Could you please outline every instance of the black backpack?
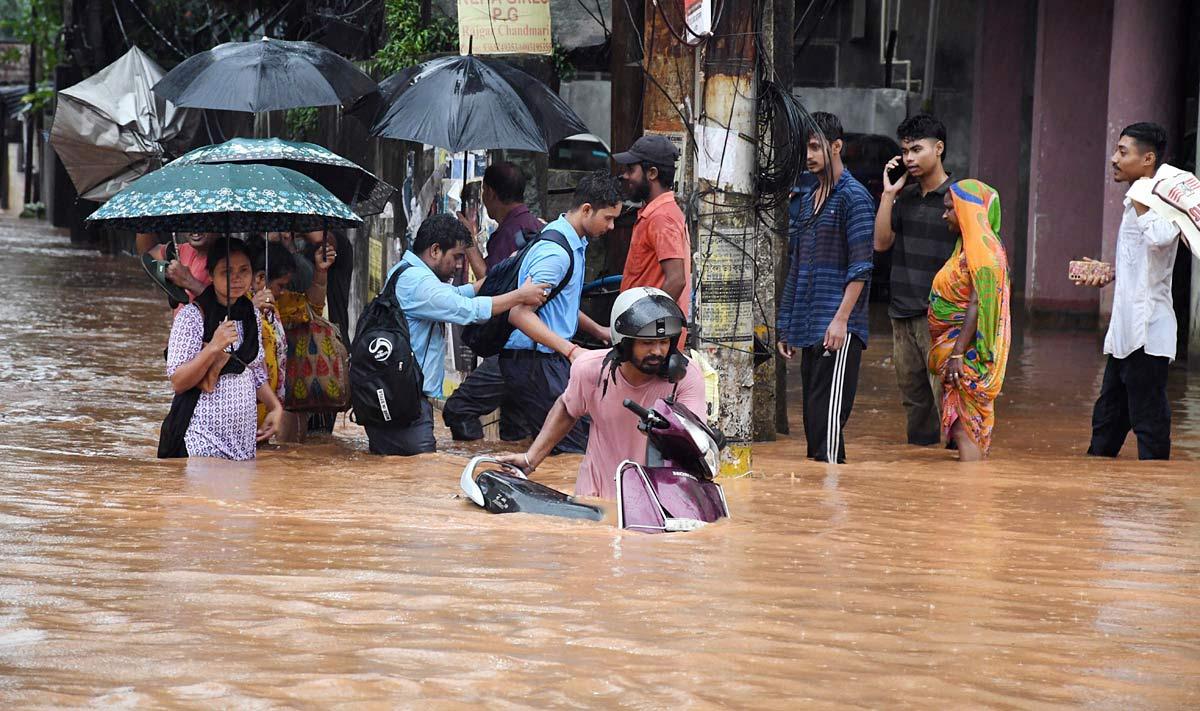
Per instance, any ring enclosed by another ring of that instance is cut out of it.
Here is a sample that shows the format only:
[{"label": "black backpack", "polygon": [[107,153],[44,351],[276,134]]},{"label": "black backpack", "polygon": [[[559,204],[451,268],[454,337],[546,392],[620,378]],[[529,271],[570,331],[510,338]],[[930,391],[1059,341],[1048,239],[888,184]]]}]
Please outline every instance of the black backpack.
[{"label": "black backpack", "polygon": [[396,299],[395,288],[399,277],[412,264],[404,263],[395,270],[378,296],[369,303],[358,320],[349,358],[350,401],[355,421],[361,425],[404,427],[411,424],[421,416],[423,396],[423,372],[411,346],[408,324],[402,308]]},{"label": "black backpack", "polygon": [[[530,249],[541,240],[549,240],[563,248],[569,257],[569,267],[562,279],[551,291],[546,303],[554,299],[568,283],[573,275],[574,257],[572,248],[564,235],[554,230],[544,230],[540,234],[527,238],[527,242],[515,253],[489,269],[486,277],[476,296],[498,296],[518,289],[519,270],[521,262]],[[515,329],[508,321],[508,311],[499,314],[495,314],[486,322],[466,326],[462,332],[463,341],[478,356],[484,358],[499,354]]]}]

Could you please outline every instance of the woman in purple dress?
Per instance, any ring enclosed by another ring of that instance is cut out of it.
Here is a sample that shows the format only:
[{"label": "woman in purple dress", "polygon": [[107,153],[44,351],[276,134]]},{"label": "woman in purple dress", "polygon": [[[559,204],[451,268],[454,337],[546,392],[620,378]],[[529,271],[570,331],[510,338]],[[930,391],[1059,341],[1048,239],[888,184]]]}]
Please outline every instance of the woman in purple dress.
[{"label": "woman in purple dress", "polygon": [[[278,429],[283,412],[279,399],[268,384],[263,351],[259,342],[261,323],[258,311],[246,296],[253,278],[250,256],[243,241],[220,239],[209,252],[207,266],[214,282],[193,303],[181,309],[175,318],[168,347],[167,373],[176,394],[160,440],[159,456],[213,457],[244,461],[255,458],[256,440],[267,440]],[[261,400],[268,409],[261,429],[257,424],[256,402]]]}]

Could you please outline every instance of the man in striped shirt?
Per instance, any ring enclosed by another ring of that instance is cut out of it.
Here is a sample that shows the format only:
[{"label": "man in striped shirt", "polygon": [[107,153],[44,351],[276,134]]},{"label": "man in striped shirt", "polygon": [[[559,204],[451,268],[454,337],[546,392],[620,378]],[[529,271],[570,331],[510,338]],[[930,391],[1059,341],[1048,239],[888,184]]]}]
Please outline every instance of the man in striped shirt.
[{"label": "man in striped shirt", "polygon": [[802,411],[809,458],[819,461],[845,463],[845,447],[842,432],[852,410],[862,352],[866,347],[868,331],[867,302],[873,255],[874,202],[868,191],[844,168],[841,158],[843,129],[837,117],[824,111],[812,114],[819,131],[810,134],[807,141],[807,182],[794,190],[790,208],[789,269],[777,320],[778,352],[789,361],[800,349],[803,402]]}]

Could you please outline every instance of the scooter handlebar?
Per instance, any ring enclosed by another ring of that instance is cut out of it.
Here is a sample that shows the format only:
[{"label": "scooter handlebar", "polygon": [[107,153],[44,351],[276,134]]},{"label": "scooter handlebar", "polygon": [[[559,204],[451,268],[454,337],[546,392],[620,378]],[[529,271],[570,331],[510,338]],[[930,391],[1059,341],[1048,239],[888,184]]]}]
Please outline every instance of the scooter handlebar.
[{"label": "scooter handlebar", "polygon": [[648,420],[651,416],[650,411],[630,399],[624,399],[623,402],[624,407],[632,411],[644,420]]}]

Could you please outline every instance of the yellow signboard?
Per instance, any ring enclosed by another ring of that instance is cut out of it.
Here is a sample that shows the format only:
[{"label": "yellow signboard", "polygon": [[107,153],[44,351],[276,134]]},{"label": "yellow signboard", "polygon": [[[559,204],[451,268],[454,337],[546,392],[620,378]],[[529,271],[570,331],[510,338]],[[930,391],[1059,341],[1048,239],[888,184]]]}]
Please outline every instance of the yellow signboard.
[{"label": "yellow signboard", "polygon": [[550,54],[552,49],[550,10],[549,0],[458,0],[458,16],[461,54]]}]

